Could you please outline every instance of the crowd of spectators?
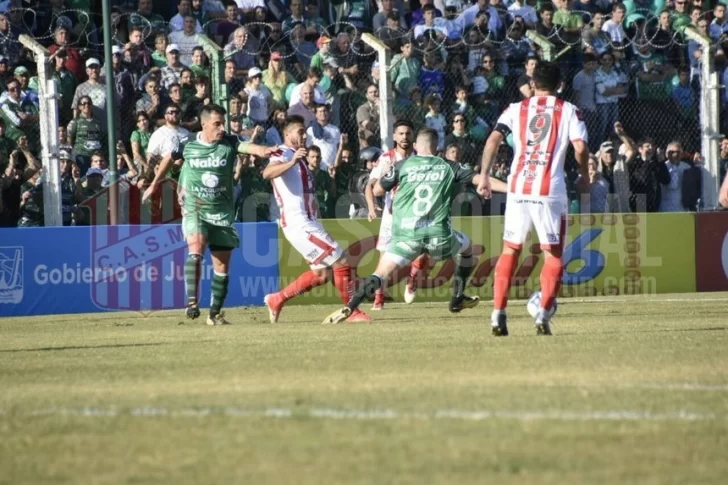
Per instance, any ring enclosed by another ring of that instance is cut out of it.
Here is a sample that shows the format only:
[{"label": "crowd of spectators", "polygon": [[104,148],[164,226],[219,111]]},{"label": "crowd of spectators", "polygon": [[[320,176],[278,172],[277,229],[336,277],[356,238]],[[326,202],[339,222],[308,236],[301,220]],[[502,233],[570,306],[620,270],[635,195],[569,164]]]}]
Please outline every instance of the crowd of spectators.
[{"label": "crowd of spectators", "polygon": [[[593,194],[585,199],[572,190],[573,211],[680,211],[700,208],[702,158],[699,153],[699,98],[702,56],[711,55],[728,81],[723,45],[728,29],[725,4],[701,0],[637,0],[615,3],[605,0],[475,0],[344,0],[179,0],[170,3],[147,0],[111,0],[114,44],[112,50],[113,81],[104,78],[101,22],[97,0],[5,0],[0,5],[0,226],[31,226],[43,224],[41,149],[38,116],[39,93],[35,59],[17,40],[21,34],[31,35],[50,50],[58,93],[64,224],[89,224],[94,218],[76,209],[77,204],[103,190],[109,180],[107,153],[107,109],[115,116],[119,169],[124,183],[142,190],[154,176],[155,169],[179,139],[199,129],[198,109],[212,100],[212,67],[200,36],[204,35],[219,45],[225,56],[223,73],[230,132],[253,142],[272,145],[281,143],[280,127],[287,114],[302,115],[306,121],[309,158],[322,217],[345,217],[361,215],[361,181],[378,156],[381,136],[379,79],[382,74],[375,52],[360,39],[365,31],[376,34],[395,54],[389,72],[394,95],[393,117],[438,130],[442,156],[477,167],[486,137],[506,104],[531,96],[530,76],[540,59],[556,53],[565,79],[560,95],[578,105],[587,124],[593,157],[589,167]],[[266,161],[242,155],[235,172],[239,220],[275,220],[270,184],[261,177]],[[462,214],[503,211],[502,206],[484,206],[474,193],[465,194]],[[507,178],[512,147],[504,143],[492,175]],[[714,41],[710,54],[682,34],[685,28],[694,28]],[[721,171],[728,167],[728,140],[721,145]],[[535,32],[554,47],[548,52],[530,34]],[[569,181],[576,187],[573,160],[568,158]],[[114,82],[114,100],[107,99],[106,83]]]}]

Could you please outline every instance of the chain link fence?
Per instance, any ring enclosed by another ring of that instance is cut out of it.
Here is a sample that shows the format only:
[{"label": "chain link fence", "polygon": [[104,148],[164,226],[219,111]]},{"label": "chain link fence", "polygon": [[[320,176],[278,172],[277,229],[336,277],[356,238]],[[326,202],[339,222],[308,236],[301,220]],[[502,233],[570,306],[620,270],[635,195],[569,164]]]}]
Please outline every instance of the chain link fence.
[{"label": "chain link fence", "polygon": [[[442,17],[392,1],[403,10],[384,15],[373,2],[347,2],[344,10],[325,2],[308,5],[304,22],[294,22],[279,2],[245,11],[243,21],[235,9],[195,10],[202,2],[194,0],[186,13],[166,19],[157,14],[123,13],[122,8],[112,15],[116,99],[108,100],[104,89],[101,20],[99,14],[77,9],[11,8],[6,15],[12,28],[4,31],[0,17],[0,55],[8,59],[4,83],[14,73],[28,97],[33,97],[33,61],[16,40],[19,32],[31,33],[55,55],[61,137],[79,169],[80,177],[92,166],[91,157],[106,153],[106,109],[115,110],[122,171],[142,187],[154,174],[155,158],[146,152],[152,131],[166,122],[165,113],[175,103],[180,109],[180,125],[191,132],[200,128],[196,112],[207,102],[218,102],[227,108],[230,131],[245,139],[268,144],[281,143],[280,120],[288,113],[303,114],[309,124],[309,141],[319,147],[321,171],[316,171],[316,189],[323,218],[362,215],[361,183],[372,164],[370,160],[380,142],[378,84],[380,76],[388,76],[395,90],[394,117],[408,120],[417,128],[428,126],[440,132],[442,155],[477,167],[487,137],[505,106],[530,95],[529,74],[538,59],[553,59],[561,65],[565,82],[560,95],[582,107],[595,157],[597,188],[606,186],[608,203],[574,203],[572,210],[660,210],[660,185],[671,187],[650,168],[668,158],[668,143],[681,141],[681,160],[700,171],[700,132],[698,112],[701,84],[700,56],[715,56],[722,71],[723,28],[716,34],[711,52],[702,52],[681,34],[688,24],[710,36],[713,12],[664,12],[659,4],[645,10],[632,3],[601,14],[599,1],[592,11],[564,11],[545,3],[536,6],[526,1],[518,11],[498,3],[474,14],[465,2],[442,2]],[[276,216],[270,186],[260,175],[266,161],[242,156],[237,172],[240,220],[270,220]],[[465,190],[454,213],[465,215],[503,212],[501,199],[483,204],[472,191]],[[392,66],[378,66],[375,53],[361,41],[362,32],[374,32],[394,53]],[[504,144],[492,175],[507,178],[513,148]],[[570,182],[575,182],[575,165],[571,155],[567,161]],[[626,138],[615,133],[615,122],[621,122]],[[317,104],[330,106],[318,119]],[[210,44],[219,46],[221,56],[213,55]],[[25,82],[18,65],[30,70]],[[137,8],[136,2],[122,2],[122,7]],[[613,142],[614,155],[610,155],[605,142]],[[422,23],[413,26],[412,17],[422,18]],[[277,10],[282,21],[270,20]],[[633,162],[638,157],[648,168]],[[697,209],[697,202],[683,206]]]}]

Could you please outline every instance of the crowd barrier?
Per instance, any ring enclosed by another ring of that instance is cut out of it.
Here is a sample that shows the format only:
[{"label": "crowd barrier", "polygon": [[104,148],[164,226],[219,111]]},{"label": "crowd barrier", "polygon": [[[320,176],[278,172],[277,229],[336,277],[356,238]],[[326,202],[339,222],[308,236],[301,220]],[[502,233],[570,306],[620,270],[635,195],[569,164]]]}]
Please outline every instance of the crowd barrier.
[{"label": "crowd barrier", "polygon": [[[11,316],[118,311],[135,311],[144,314],[157,310],[180,308],[185,304],[183,268],[186,250],[179,225],[153,225],[149,226],[107,226],[0,230],[0,316]],[[675,293],[728,290],[728,213],[682,213],[678,214],[619,214],[570,216],[564,255],[566,268],[561,297],[633,294]],[[286,285],[308,268],[305,261],[285,240],[274,223],[245,223],[236,225],[243,243],[233,256],[227,306],[262,306],[264,295]],[[470,291],[486,299],[492,297],[492,276],[500,249],[503,224],[503,217],[453,218],[453,226],[469,235],[473,242],[477,265],[472,278]],[[349,251],[351,260],[360,276],[372,273],[379,255],[375,248],[379,221],[353,220],[324,220],[323,225]],[[529,239],[522,253],[512,294],[516,297],[526,297],[539,286],[538,278],[543,256],[536,241]],[[433,265],[420,279],[420,300],[439,301],[447,300],[454,267],[450,260]],[[295,299],[295,303],[335,303],[340,300],[332,285],[325,285]],[[396,300],[401,300],[404,283],[409,270],[404,267],[388,284],[387,293]],[[213,270],[208,255],[203,266],[201,297],[206,302]]]}]

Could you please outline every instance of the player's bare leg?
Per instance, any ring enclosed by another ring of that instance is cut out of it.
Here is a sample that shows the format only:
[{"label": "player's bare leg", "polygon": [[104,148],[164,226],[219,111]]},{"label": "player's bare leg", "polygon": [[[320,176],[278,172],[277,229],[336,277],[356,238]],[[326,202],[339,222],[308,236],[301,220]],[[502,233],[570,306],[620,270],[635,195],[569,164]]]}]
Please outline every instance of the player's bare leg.
[{"label": "player's bare leg", "polygon": [[427,254],[422,254],[412,262],[410,272],[405,289],[404,299],[407,304],[413,303],[416,295],[418,276],[429,266],[429,260]]},{"label": "player's bare leg", "polygon": [[513,276],[516,270],[521,248],[504,241],[503,250],[495,267],[494,286],[494,309],[491,319],[492,332],[494,336],[508,336],[506,309],[508,301],[508,296],[512,282]]},{"label": "player's bare leg", "polygon": [[320,269],[312,269],[302,274],[294,281],[279,292],[270,294],[265,296],[264,301],[269,311],[270,322],[273,323],[277,322],[284,305],[287,301],[297,296],[307,292],[316,287],[325,284],[329,279],[329,271],[327,267]]},{"label": "player's bare leg", "polygon": [[199,291],[199,282],[201,274],[201,265],[207,242],[206,237],[202,234],[190,234],[187,239],[188,251],[188,256],[185,265],[185,280],[187,300],[186,316],[190,319],[197,319],[200,315],[198,295]]},{"label": "player's bare leg", "polygon": [[376,270],[371,276],[367,277],[353,296],[348,302],[345,307],[329,315],[322,323],[325,324],[336,324],[341,322],[354,316],[359,312],[358,307],[364,299],[372,297],[377,289],[381,288],[384,280],[392,275],[399,267],[398,263],[394,259],[387,257],[386,252],[378,263]]},{"label": "player's bare leg", "polygon": [[230,249],[219,249],[211,247],[211,251],[214,273],[211,285],[211,303],[209,315],[206,322],[209,325],[225,325],[230,323],[224,317],[224,312],[221,311],[228,292],[229,278],[229,264],[232,252]]},{"label": "player's bare leg", "polygon": [[550,310],[560,289],[563,272],[563,264],[561,256],[561,247],[555,247],[553,246],[549,249],[543,248],[545,257],[543,267],[540,274],[541,294],[541,306],[535,320],[536,331],[538,335],[551,335],[550,320]]}]

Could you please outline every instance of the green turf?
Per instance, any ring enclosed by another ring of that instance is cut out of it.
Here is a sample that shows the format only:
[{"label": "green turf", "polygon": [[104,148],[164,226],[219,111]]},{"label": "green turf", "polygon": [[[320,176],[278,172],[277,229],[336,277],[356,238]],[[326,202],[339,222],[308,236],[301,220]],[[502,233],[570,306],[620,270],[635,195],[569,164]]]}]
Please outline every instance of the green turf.
[{"label": "green turf", "polygon": [[389,305],[372,324],[325,326],[318,324],[334,307],[287,307],[279,324],[269,325],[264,309],[231,309],[227,315],[236,325],[213,328],[180,320],[178,313],[61,316],[0,320],[0,483],[196,484],[205,483],[293,484],[520,484],[650,484],[725,483],[728,470],[728,298],[720,294],[692,296],[625,297],[609,300],[561,301],[552,338],[536,336],[522,302],[512,305],[509,338],[492,338],[485,320],[491,305],[451,316],[443,304]]}]

